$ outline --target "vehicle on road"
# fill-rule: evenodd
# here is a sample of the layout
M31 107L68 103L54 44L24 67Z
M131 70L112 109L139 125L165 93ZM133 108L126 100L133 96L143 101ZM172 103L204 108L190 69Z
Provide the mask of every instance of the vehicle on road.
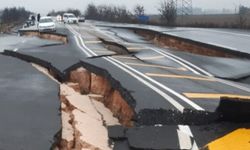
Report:
M85 16L79 16L78 19L79 22L85 22Z
M50 31L55 32L56 30L56 26L52 18L50 17L41 17L41 18L38 24L38 28L39 32L48 32Z
M62 22L62 16L61 15L57 15L56 19L58 22Z
M63 18L63 22L66 23L71 24L69 23L73 24L71 23L76 24L78 23L78 18L72 13L64 13Z

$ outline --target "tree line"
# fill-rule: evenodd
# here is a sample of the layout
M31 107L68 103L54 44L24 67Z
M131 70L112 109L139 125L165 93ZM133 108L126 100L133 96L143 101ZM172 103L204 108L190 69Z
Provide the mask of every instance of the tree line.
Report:
M83 14L84 15L86 19L90 19L103 21L120 22L135 23L138 21L138 17L140 16L144 16L145 14L145 9L143 5L141 5L137 4L134 8L132 12L125 7L123 6L105 5L96 5L92 3L88 4L86 9ZM164 24L170 25L174 25L176 19L177 13L177 9L174 0L164 0L160 5L158 9L161 15ZM48 13L49 16L63 15L64 12L72 13L78 16L82 15L81 11L77 9L67 9L69 10L61 11L57 11L53 10Z
M21 7L13 7L11 8L6 8L2 11L1 20L1 21L3 24L18 23L16 24L21 23L27 20L29 17L31 13L31 12L26 10L25 8Z

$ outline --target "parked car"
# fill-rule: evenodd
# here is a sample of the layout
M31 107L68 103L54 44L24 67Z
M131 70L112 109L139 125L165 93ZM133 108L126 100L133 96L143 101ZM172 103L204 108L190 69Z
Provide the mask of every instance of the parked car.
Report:
M56 30L56 26L52 18L50 17L41 17L41 18L38 24L38 28L39 32L51 31L55 32Z
M79 16L78 19L79 22L85 22L85 17L83 16Z
M64 13L63 18L64 23L72 23L77 24L78 22L78 20L76 16L72 13Z

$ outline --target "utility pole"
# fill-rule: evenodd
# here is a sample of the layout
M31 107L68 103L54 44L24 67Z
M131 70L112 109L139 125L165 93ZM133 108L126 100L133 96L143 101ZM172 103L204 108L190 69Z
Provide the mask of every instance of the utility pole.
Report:
M185 16L194 14L193 13L193 9L192 0L176 0L176 2L177 14L181 16L181 21L183 25L183 23L184 16Z
M182 15L192 15L193 11L192 0L181 0L181 9Z

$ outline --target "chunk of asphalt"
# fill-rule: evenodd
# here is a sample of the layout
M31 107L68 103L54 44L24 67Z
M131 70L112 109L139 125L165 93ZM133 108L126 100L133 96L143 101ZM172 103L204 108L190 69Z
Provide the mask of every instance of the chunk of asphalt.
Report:
M176 110L172 110L156 109L155 110L149 109L144 109L139 112L136 117L136 122L138 126L143 125L149 125L147 126L158 124L169 124L167 125L174 124L178 124L182 122L183 122L182 117L182 113Z
M216 112L211 112L194 110L190 109L184 109L184 111L182 114L180 111L174 110L166 110L162 109L156 110L149 109L145 109L141 111L140 111L138 115L137 114L136 122L138 126L143 125L148 125L148 126L157 124L170 125L182 124L193 125L199 125L206 124L214 122L216 122L221 118L220 113Z
M128 140L124 140L122 141L117 141L115 142L113 150L131 150L129 147L129 145L127 141Z
M217 122L220 118L221 117L219 113L215 112L201 111L188 109L184 109L183 116L183 122L184 124L193 125L191 124L199 125L208 124L213 122Z
M116 140L118 140L125 139L126 137L125 133L127 129L127 128L124 127L119 125L115 125L117 126L108 126L108 134L109 138Z
M181 136L180 135L177 129L179 127L175 126L164 126L160 127L152 126L144 126L146 127L131 128L127 130L126 134L128 141L130 147L135 149L154 150L178 149L191 149L191 137L187 136L188 135L179 137ZM182 140L181 143L186 143L188 144L182 145L179 143L179 139Z
M250 100L248 99L231 98L225 97L221 97L221 100L219 106L216 111L222 115L222 120L224 121L241 122L250 122L250 104Z

